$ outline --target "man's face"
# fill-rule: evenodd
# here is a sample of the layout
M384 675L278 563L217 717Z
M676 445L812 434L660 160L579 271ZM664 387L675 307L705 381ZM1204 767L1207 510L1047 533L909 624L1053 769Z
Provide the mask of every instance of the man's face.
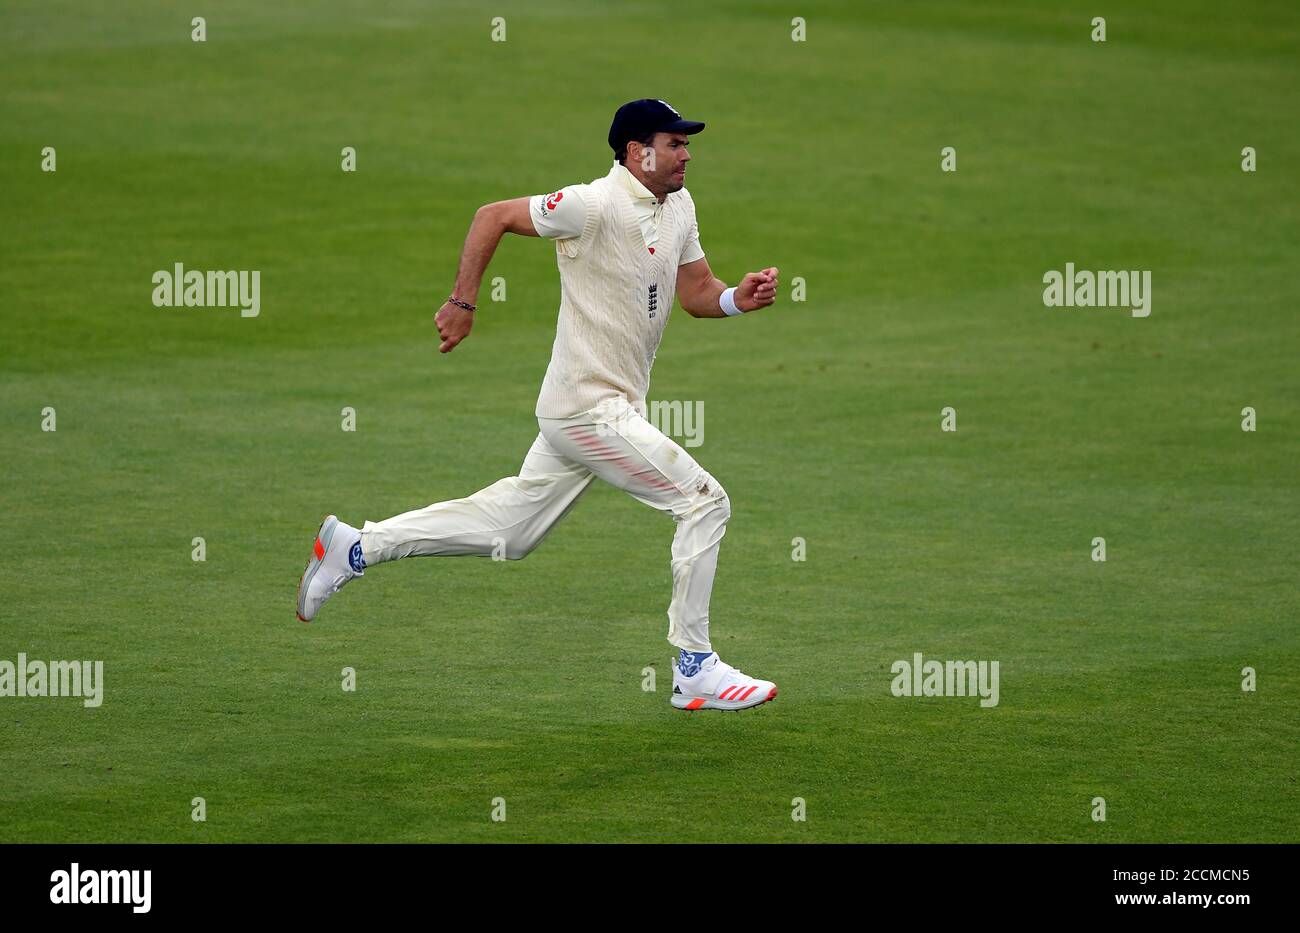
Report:
M685 133L655 133L650 146L644 146L634 142L628 146L628 167L650 191L661 196L681 190L685 185L686 164L691 158L688 152L689 138Z

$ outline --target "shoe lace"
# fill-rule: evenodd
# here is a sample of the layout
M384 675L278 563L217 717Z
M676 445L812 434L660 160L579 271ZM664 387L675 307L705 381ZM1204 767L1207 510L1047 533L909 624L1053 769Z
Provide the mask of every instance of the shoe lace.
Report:
M742 683L754 680L753 678L738 669L719 660L719 665L726 668L719 683L725 682L729 680L735 683Z

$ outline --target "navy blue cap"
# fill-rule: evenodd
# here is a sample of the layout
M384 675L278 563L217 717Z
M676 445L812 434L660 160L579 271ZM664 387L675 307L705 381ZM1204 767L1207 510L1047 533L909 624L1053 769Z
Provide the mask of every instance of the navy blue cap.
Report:
M615 113L609 133L608 141L616 156L621 155L628 141L643 139L657 132L676 132L690 135L701 131L706 127L703 122L683 120L679 112L662 100L656 99L641 99L624 104Z

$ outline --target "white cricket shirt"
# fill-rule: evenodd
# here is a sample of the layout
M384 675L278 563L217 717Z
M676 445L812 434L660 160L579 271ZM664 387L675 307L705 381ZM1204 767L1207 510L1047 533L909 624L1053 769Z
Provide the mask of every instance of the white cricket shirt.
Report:
M615 163L605 177L529 199L530 214L538 234L554 239L561 280L561 301L551 358L535 410L543 418L569 418L589 410L605 399L621 395L634 404L644 403L652 364L674 301L677 266L703 258L693 200L685 188L666 196L662 204L621 164Z

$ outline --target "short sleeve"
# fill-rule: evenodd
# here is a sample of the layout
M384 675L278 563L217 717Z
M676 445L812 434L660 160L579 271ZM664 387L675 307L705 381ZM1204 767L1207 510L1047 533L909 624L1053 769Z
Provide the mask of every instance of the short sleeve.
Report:
M550 194L531 196L529 203L530 214L534 227L540 236L557 240L578 237L583 233L590 212L593 208L591 195L584 191L588 185L572 185Z
M685 238L682 252L678 264L683 265L696 261L704 257L705 253L700 245L699 238L698 224L696 219L693 202L690 214L690 229Z
M690 233L686 235L686 244L681 249L681 259L677 260L677 265L686 265L686 262L693 262L698 259L705 257L705 249L699 245L699 225L693 219L690 223Z

